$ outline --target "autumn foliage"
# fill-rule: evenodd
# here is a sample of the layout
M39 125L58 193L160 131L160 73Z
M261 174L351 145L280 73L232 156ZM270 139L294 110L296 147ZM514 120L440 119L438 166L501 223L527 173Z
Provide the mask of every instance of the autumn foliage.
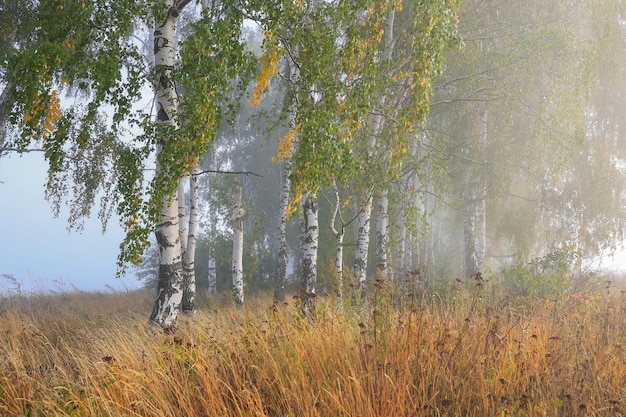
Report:
M41 139L44 140L54 133L57 123L63 116L60 105L60 100L56 90L52 90L48 99L44 99L41 95L37 95L34 102L24 115L24 120L26 124L31 125L38 138L41 133Z

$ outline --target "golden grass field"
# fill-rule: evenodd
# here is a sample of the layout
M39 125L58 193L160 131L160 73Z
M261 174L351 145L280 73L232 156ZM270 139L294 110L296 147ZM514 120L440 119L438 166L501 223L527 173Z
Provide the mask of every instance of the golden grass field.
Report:
M199 312L194 317L182 317L177 332L166 334L146 324L153 297L142 291L104 294L75 292L4 299L0 303L0 415L7 416L359 416L620 416L626 411L626 296L617 289L600 290L597 294L569 296L556 300L524 300L500 292L463 283L445 297L430 296L425 302L401 301L378 288L364 307L339 311L332 297L319 297L313 319L302 318L293 298L285 305L272 307L270 300L262 297L249 302L245 309L235 309L226 298L202 298Z

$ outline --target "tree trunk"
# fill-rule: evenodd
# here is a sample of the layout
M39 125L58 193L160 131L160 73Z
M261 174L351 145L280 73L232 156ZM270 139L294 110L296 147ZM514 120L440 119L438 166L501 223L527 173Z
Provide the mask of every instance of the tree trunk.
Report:
M157 297L149 320L165 328L170 328L176 325L183 293L181 249L178 220L178 206L177 191L173 195L164 197L164 206L161 212L161 222L157 225L156 238L158 243L160 256L157 285ZM172 6L168 11L166 19L161 23L157 22L154 34L154 44L155 62L157 122L167 126L176 126L176 119L178 115L178 100L173 79L172 72L175 65L175 42L176 26L179 13L170 1L167 5ZM157 164L158 171L162 168Z
M14 85L12 82L7 82L0 96L0 149L2 148L5 142L6 136L6 129L8 118L8 114L11 102L11 91ZM0 151L0 157L1 155L1 149Z
M404 180L403 186L404 190L398 210L399 226L398 235L397 252L395 264L396 275L400 281L400 285L405 285L407 280L407 274L409 269L407 265L409 257L409 233L407 225L409 221L412 221L409 215L411 211L414 190L411 187L413 174Z
M199 212L199 199L198 178L195 174L200 170L196 168L190 178L190 203L189 224L187 232L187 241L186 248L183 253L183 283L184 281L182 307L183 312L192 313L196 312L196 288L195 265L195 251L196 247Z
M208 199L209 203L208 213L209 233L208 267L207 285L208 283L208 294L215 294L217 287L217 275L215 257L215 242L217 234L216 225L216 220L217 216L214 215L215 208L210 199ZM211 151L211 169L217 170L217 155L216 146L215 142ZM211 181L208 179L209 188L209 192L214 192L211 188ZM208 175L214 176L217 175L213 173Z
M357 281L355 293L353 295L353 299L359 296L364 296L364 291L366 283L368 251L370 232L370 223L372 203L371 202L371 195L370 193L366 201L357 217L357 237L354 267L354 274Z
M302 251L302 288L301 295L303 303L303 309L306 314L310 313L315 296L317 273L318 235L319 235L318 224L318 204L315 197L308 194L304 197L303 207L304 221L304 231Z
M286 234L287 216L287 212L289 203L290 191L290 180L289 176L291 171L291 164L289 160L285 160L283 164L281 175L282 184L280 198L278 232L278 270L275 281L274 296L274 301L283 303L285 299L284 288L286 277L288 258L288 250Z
M463 223L464 239L465 245L464 249L465 253L465 276L470 278L476 275L476 273L480 271L477 255L476 238L476 220L474 208L475 193L468 190L466 193L465 201L466 209L464 214Z
M336 239L336 256L335 263L336 285L336 294L338 303L341 309L343 305L343 252L345 229L345 225L342 216L340 215L341 205L339 194L339 190L336 182L333 177L333 189L335 197L335 206L330 221L330 226L331 232ZM338 230L335 225L338 216L340 219L340 225Z
M477 203L476 212L477 242L476 247L479 266L482 270L484 262L486 250L486 189L485 184L481 181L478 188L479 192L479 198ZM487 110L483 109L479 114L479 145L481 152L484 152L487 144L488 135L487 114Z
M244 293L243 270L242 260L243 258L243 218L245 214L245 210L243 206L243 192L241 183L238 180L235 187L235 202L233 210L233 243L232 266L232 276L233 296L236 305L243 306L244 302Z
M181 252L184 258L187 246L187 226L186 197L184 187L185 182L185 178L180 178L178 184L177 193L178 197L178 214L179 234L179 238L181 246Z
M367 276L367 266L368 250L370 235L370 224L372 207L373 189L373 185L368 192L366 202L362 207L357 219L357 243L354 267L354 272L358 282L353 298L359 295L365 297L365 288ZM374 158L378 155L387 153L385 149L381 149L377 144L376 136L382 132L385 121L383 117L383 110L385 102L384 96L379 104L380 108L378 114L373 117L372 122L372 133L368 141L367 150L368 158ZM395 17L395 10L390 10L386 17L383 35L383 54L382 59L387 61L391 60L393 49L393 29ZM387 261L386 262L387 255L385 246L384 264L386 267Z
M212 254L214 252L211 248L208 263L208 293L213 294L216 292L217 282L216 267L214 258Z
M387 188L384 188L381 192L378 198L376 233L376 257L377 271L385 276L389 275L388 254L388 240L389 242L388 233L388 208L389 204Z
M465 273L466 277L473 277L482 270L485 254L486 212L486 204L485 187L478 173L469 167L466 176L466 184L464 226L465 258ZM480 155L486 146L487 136L487 130L486 111L482 110L477 114L477 150Z

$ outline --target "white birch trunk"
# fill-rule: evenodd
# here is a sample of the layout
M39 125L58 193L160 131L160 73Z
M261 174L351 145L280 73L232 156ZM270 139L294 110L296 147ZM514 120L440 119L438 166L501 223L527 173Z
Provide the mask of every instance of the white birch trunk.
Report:
M287 159L283 164L281 172L281 188L279 208L278 231L278 272L275 280L274 297L274 301L283 303L285 299L284 288L286 277L288 258L288 251L286 234L287 216L290 194L290 189L291 185L289 176L291 172L291 162Z
M486 250L486 190L485 186L482 182L478 188L479 194L479 198L477 203L476 214L477 240L476 247L478 263L481 270L483 268ZM479 113L479 144L481 151L485 150L487 143L488 136L487 111L484 110Z
M343 220L340 214L341 204L339 194L339 190L336 182L333 177L333 189L335 197L335 206L330 221L330 226L331 232L336 239L336 254L335 263L336 285L336 295L340 309L343 304L343 252L345 229ZM334 226L338 216L341 223L339 229Z
M185 249L183 253L183 281L184 285L183 290L182 310L186 313L195 313L196 309L196 302L195 254L197 236L199 213L199 190L197 173L200 170L196 168L190 178L190 185L189 198L190 202L189 225L186 234L186 242Z
M217 235L216 224L216 217L213 213L216 208L210 203L208 208L209 224L209 239L208 268L208 272L207 281L209 294L214 294L217 289L217 274L215 258L215 240ZM217 169L217 155L216 146L215 142L211 151L211 165L212 169ZM209 188L209 193L214 191ZM209 174L212 176L216 174Z
M244 293L243 270L242 259L243 261L243 219L245 212L243 205L243 192L241 183L238 181L235 188L235 203L233 209L233 243L232 266L232 276L233 296L236 305L243 306L244 302Z
M158 272L157 297L149 320L165 328L170 328L176 325L183 293L181 251L178 218L178 209L177 192L170 196L165 196L163 202L164 206L161 212L161 222L157 225L156 238L159 246L160 260ZM155 61L157 122L167 126L176 126L176 120L178 116L178 100L173 79L172 72L175 65L175 40L176 28L179 12L174 7L174 1L167 1L168 13L166 19L162 22L157 22L154 35L154 43ZM157 171L161 169L157 164Z
M368 245L369 247L370 228L371 210L372 206L371 197L369 197L363 206L357 217L357 237L354 267L354 274L356 279L358 280L354 297L363 296L366 283L367 273Z
M315 296L317 273L318 237L319 236L318 223L318 204L315 197L308 194L303 199L304 229L304 238L302 242L302 292L303 309L305 313L309 313L312 307L313 300Z
M464 228L463 227L465 247L465 276L469 278L473 277L479 272L479 268L476 247L476 221L474 207L475 193L470 190L467 190L465 200L466 210L464 214L463 222ZM471 187L467 181L466 183L469 189Z
M401 214L401 222L399 226L398 239L398 250L396 267L398 276L403 277L407 271L406 262L407 264L407 254L406 250L407 244L407 230L406 223L407 219L405 210L403 210Z
M181 251L183 258L186 251L187 245L187 226L186 199L185 192L184 188L185 178L180 178L178 183L177 194L178 201L179 233L179 239L181 243Z
M209 258L208 263L208 293L213 295L216 291L217 287L217 278L215 261L213 255L213 249L211 249Z
M429 259L429 255L427 239L416 230L417 233L412 236L413 242L411 257L413 264L407 265L407 269L411 270L415 288L423 288L427 280L427 272ZM410 187L413 191L411 198L411 204L415 211L413 220L417 225L422 225L424 217L428 215L429 211L428 206L427 193L423 199L418 190L421 185L418 175L414 174L409 181Z
M483 265L485 252L485 236L486 222L485 213L486 203L485 188L478 174L473 169L468 169L466 176L466 186L464 224L465 260L465 274L468 278L476 276L477 273L481 271ZM477 117L478 151L481 152L485 147L487 139L487 132L486 111L480 111Z
M388 216L388 207L389 205L387 185L385 183L378 197L376 239L376 255L377 271L385 275L389 275L388 254L388 225L389 221ZM383 40L383 58L386 62L392 59L395 13L395 10L390 10L387 14L385 21ZM379 134L383 129L384 121L381 115L376 122L376 133ZM384 106L384 101L380 106Z
M363 298L367 277L367 265L368 249L370 237L370 225L372 205L373 189L370 189L367 195L366 203L362 208L357 218L357 235L356 252L354 266L354 273L358 280L357 288L354 296L358 296L358 292ZM384 28L383 41L383 60L390 60L392 56L393 46L393 29L395 17L395 11L391 10L387 14ZM384 123L383 115L384 97L380 104L381 110L372 120L372 134L368 141L368 158L382 151L377 149L377 143L376 136L382 131Z
M404 186L404 193L399 210L398 216L400 220L398 234L397 254L395 267L397 272L396 273L400 280L402 285L404 285L406 278L406 273L408 272L407 263L408 256L407 255L407 248L408 244L407 239L407 222L410 221L408 215L412 197L410 187L411 181L411 177L406 179Z
M389 275L388 254L388 224L389 220L388 215L388 209L389 203L388 196L388 192L385 187L381 192L378 198L377 213L376 236L376 255L377 271L384 275Z
M4 87L0 96L0 148L2 148L5 142L6 138L6 129L8 117L9 108L9 104L11 101L11 96L10 91L13 89L14 83L10 82L7 82ZM7 45L11 44L13 37L9 36L5 41ZM1 150L0 155L1 157Z

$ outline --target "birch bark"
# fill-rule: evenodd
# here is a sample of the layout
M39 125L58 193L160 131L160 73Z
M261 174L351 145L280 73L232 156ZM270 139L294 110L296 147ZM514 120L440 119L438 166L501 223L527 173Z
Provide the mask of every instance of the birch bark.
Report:
M376 255L377 271L385 276L389 275L388 254L388 224L389 220L388 215L388 208L389 204L387 187L380 191L378 199L377 211L376 238Z
M243 252L243 218L245 214L245 210L243 206L243 192L241 183L238 181L235 187L235 203L233 209L233 243L232 266L232 276L233 296L236 305L243 306L244 302L243 264L242 266Z
M319 234L318 225L318 205L316 197L306 194L303 200L304 226L304 234L302 244L302 291L303 310L307 315L311 312L313 300L315 296L317 272L318 238Z
M357 217L357 237L355 257L354 268L354 274L357 281L356 291L353 296L353 299L359 296L363 297L366 283L367 273L367 264L370 229L371 210L372 206L370 194Z
M215 242L217 234L216 225L216 217L214 214L215 209L214 204L209 198L209 202L208 212L209 232L209 237L208 272L207 282L208 286L208 294L215 294L217 287L217 274L215 258ZM218 169L217 160L217 154L216 145L214 142L211 152L211 165L212 169ZM209 192L214 192L210 188L212 186L210 181L208 181L209 186ZM214 177L215 174L208 174Z
M278 271L275 282L274 295L274 301L279 302L284 302L285 298L284 287L286 276L288 257L287 243L286 234L287 216L289 201L291 184L289 176L291 171L291 162L288 160L284 160L281 172L281 187L279 213L278 228Z
M172 195L164 197L163 206L160 217L160 222L157 226L156 237L159 248L160 258L157 286L157 297L149 320L165 328L175 327L179 313L183 292L181 248L178 219L178 204L177 191ZM154 34L154 41L156 88L157 122L165 126L177 127L178 107L178 99L172 74L175 63L175 41L176 27L179 15L186 3L175 4L172 0L166 2L168 10L165 20L161 23L157 22ZM162 168L157 164L158 171Z
M178 204L178 214L179 234L179 238L181 246L181 252L184 256L187 246L187 226L186 219L187 221L185 188L184 186L185 182L185 178L180 178L178 184L177 192Z
M358 279L357 289L355 296L359 293L364 296L364 290L367 278L367 266L368 248L370 237L370 224L372 207L373 187L371 186L368 192L366 200L357 219L357 244L354 266L354 271L355 275ZM377 115L372 119L372 133L368 141L367 154L368 159L373 158L377 152L377 143L376 136L382 131L384 123L382 107L384 107L385 99L384 95L379 102L380 108ZM383 37L383 60L390 60L392 56L393 38L393 28L395 17L395 11L391 10L386 15ZM385 259L384 264L386 265L386 256L387 248L379 247L378 243L383 244L387 243L386 226L385 231L381 239L377 239L377 254L385 253ZM382 194L386 194L385 190Z
M468 168L465 182L466 188L464 222L465 262L465 274L468 278L476 276L481 270L483 266L485 253L486 213L486 206L485 187L476 170ZM487 128L486 111L482 110L477 114L478 152L480 153L484 150L487 139Z
M383 187L380 192L378 197L377 216L376 243L376 255L377 271L385 275L389 275L388 252L388 244L389 240L388 231L388 225L389 221L388 214L388 210L389 204L387 184L383 184ZM393 49L395 10L390 10L387 14L385 21L383 40L383 59L386 61L391 61ZM376 131L377 134L381 132L384 122L383 116L378 117ZM384 101L385 97L383 97L383 102L380 107L384 107Z
M332 233L336 240L336 254L335 263L336 285L336 295L340 309L343 304L343 250L344 244L345 226L342 218L340 214L341 204L338 186L335 180L333 178L333 188L335 199L335 206L330 221L330 228ZM334 225L338 216L340 219L340 224L339 229Z
M183 261L182 265L183 273L183 281L184 285L183 289L182 310L186 313L195 313L196 309L196 302L195 254L197 236L199 213L199 189L197 173L200 171L195 167L193 172L189 179L190 185L189 198L190 202L189 223L188 229L186 233L186 244L183 253Z

